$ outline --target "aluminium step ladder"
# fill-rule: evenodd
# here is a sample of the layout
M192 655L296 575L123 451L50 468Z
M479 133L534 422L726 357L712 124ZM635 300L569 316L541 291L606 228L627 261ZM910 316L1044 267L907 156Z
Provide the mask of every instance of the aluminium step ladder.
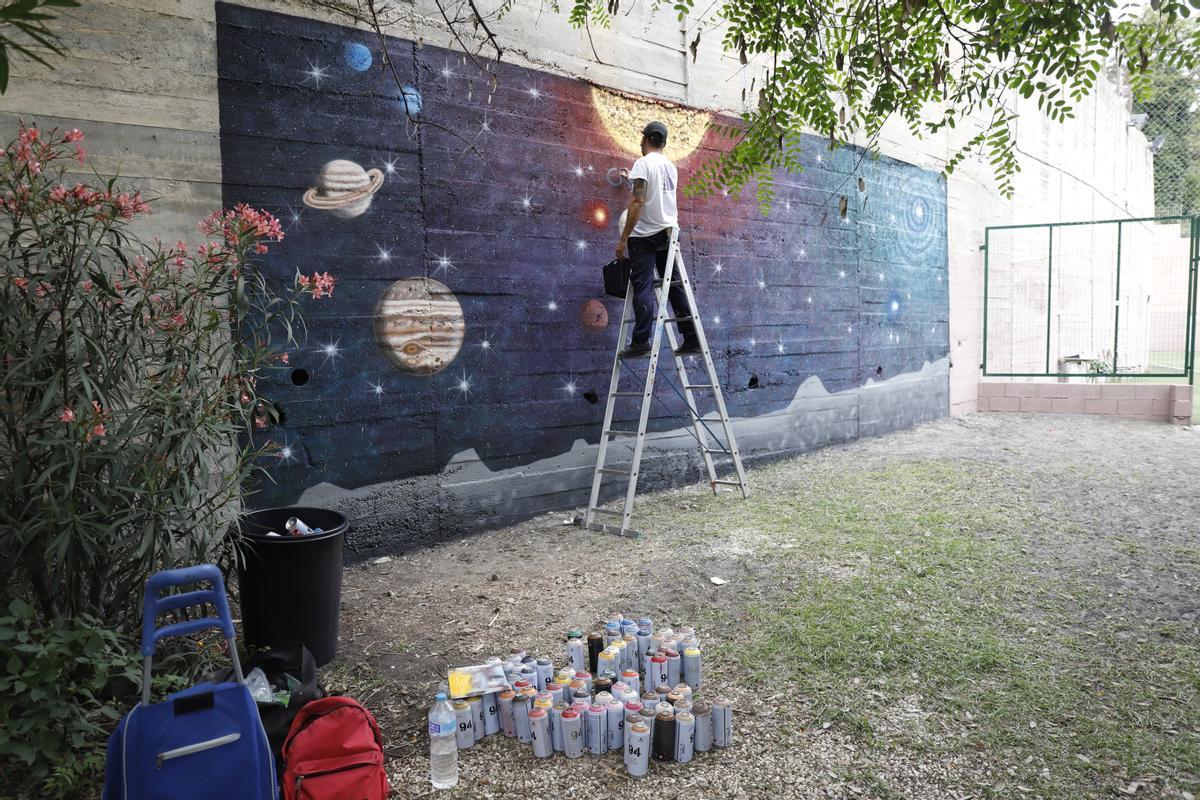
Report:
M646 436L651 403L655 397L654 392L662 334L665 329L682 391L670 383L683 400L690 418L691 434L697 441L714 493L721 487L736 487L746 499L750 494L747 479L686 269L679 248L679 228L672 228L667 261L660 280L655 278L657 309L649 357L623 359L620 354L634 321L632 281L628 284L618 339L588 508L575 519L576 524L587 529L637 538L641 533L631 528L634 501ZM692 383L688 378L684 356L676 354L679 343L676 331L667 325L687 321L693 322L707 376L707 383ZM607 474L627 481L623 511L599 508L601 484ZM613 427L614 411L618 400L640 398L640 412L636 429ZM642 391L621 391L620 381L625 362L638 362L644 359L649 361ZM633 448L629 465L620 467L606 466L610 441L619 437L633 437ZM692 315L685 317L668 316L669 290L676 275L683 288ZM712 392L722 435L717 435L697 409L695 391ZM735 473L730 479L718 478L714 456L730 458ZM599 523L597 515L619 517L619 524Z

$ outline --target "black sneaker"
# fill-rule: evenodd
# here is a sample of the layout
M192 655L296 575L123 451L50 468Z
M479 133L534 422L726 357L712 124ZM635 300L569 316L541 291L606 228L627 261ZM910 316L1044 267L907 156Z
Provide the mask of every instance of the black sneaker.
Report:
M619 357L625 359L649 357L651 351L651 347L647 342L642 344L631 344L619 352Z
M676 355L683 355L700 354L702 351L699 340L694 338L690 339L685 338L678 348L674 351Z

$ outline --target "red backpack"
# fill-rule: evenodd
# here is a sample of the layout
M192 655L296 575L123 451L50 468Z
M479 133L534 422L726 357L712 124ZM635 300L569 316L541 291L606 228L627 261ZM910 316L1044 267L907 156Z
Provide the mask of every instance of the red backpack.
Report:
M353 698L339 696L313 700L304 705L294 720L282 748L282 756L286 764L282 783L284 800L386 800L388 789L380 730L372 714Z

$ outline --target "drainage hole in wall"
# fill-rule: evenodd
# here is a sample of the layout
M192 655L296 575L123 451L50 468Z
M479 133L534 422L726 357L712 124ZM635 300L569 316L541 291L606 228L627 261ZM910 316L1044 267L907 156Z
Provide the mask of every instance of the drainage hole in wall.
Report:
M593 405L598 404L598 394L593 390L590 390L583 392L582 397L588 402Z
M881 376L883 372L883 370L882 366L877 366L875 373L876 376Z
M756 374L752 374L748 382L748 389L755 389L759 387L760 383L759 378Z
M302 368L296 368L291 371L290 376L291 382L296 386L303 386L309 382L309 375L308 371Z

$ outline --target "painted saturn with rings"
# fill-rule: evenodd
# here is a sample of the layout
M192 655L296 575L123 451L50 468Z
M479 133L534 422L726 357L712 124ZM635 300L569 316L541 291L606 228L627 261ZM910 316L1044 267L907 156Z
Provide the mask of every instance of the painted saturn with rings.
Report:
M379 169L364 170L359 164L349 160L337 159L325 164L317 178L316 186L309 188L303 196L303 202L308 207L328 212L340 218L352 218L360 216L368 210L374 195L384 182L383 172Z

